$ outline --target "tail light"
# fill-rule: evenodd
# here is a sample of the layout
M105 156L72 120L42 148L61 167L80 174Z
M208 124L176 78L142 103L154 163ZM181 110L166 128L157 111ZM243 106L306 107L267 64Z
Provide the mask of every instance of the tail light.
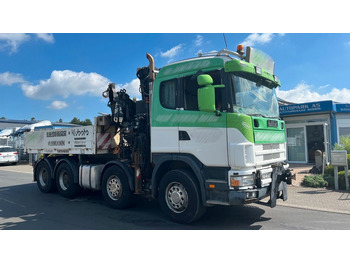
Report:
M19 153L17 152L12 153L16 155Z

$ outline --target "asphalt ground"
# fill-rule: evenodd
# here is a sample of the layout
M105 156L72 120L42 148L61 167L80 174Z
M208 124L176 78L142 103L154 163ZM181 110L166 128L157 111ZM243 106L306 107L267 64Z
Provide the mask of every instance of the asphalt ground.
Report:
M48 194L44 197L32 182L32 167L28 165L6 166L0 165L3 176L0 180L2 199L0 199L0 229L13 229L11 230L0 230L0 243L3 257L15 257L19 259L49 257L53 262L62 260L62 256L52 256L54 250L64 248L64 254L73 259L74 255L80 259L84 257L93 261L97 259L110 259L111 252L126 259L140 255L144 261L155 261L155 256L161 259L157 261L178 261L177 250L184 254L191 254L197 261L199 256L208 260L227 260L227 250L240 251L231 255L244 258L253 249L259 253L259 260L270 261L272 252L279 250L278 257L284 256L283 260L290 261L302 256L323 261L332 261L337 257L341 260L348 244L346 231L350 229L349 205L350 199L348 192L309 188L298 186L288 186L288 201L279 200L276 208L255 204L230 208L219 206L210 208L202 220L193 225L181 225L168 221L162 213L156 201L143 200L139 205L131 209L118 212L105 206L100 194L84 194L76 199L68 200L54 194ZM326 245L328 252L319 250ZM331 250L338 250L336 254Z
M283 206L299 208L311 210L330 212L338 213L343 214L350 214L350 191L337 191L324 188L316 188L304 187L299 184L301 183L294 183L288 186L288 200L284 202L283 200L279 199L277 200L277 204ZM30 175L34 174L33 173L33 167L29 165L19 165L11 166L1 165L0 170L23 173ZM267 202L268 200L267 198L261 202Z

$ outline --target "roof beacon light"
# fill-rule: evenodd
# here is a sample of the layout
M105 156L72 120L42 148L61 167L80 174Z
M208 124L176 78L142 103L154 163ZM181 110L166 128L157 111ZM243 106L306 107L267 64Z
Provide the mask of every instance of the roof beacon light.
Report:
M244 55L245 51L244 53L244 46L242 45L238 45L237 48L237 53L241 54L239 55Z

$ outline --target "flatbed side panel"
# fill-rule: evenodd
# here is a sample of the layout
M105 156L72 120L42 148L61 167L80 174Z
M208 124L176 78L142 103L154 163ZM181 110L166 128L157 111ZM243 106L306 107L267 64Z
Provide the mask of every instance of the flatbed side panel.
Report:
M94 126L86 126L82 127L79 127L39 131L30 132L25 135L25 149L27 153L52 154L95 154L96 151L95 146L95 130Z

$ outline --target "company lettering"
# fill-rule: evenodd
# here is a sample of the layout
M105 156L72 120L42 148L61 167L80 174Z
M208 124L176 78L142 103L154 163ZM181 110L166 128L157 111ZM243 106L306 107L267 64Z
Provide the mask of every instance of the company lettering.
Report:
M75 136L87 136L89 135L89 131L86 129L80 130L76 129L72 129L72 135Z
M66 136L66 130L61 130L59 131L50 131L46 133L47 137L59 137Z
M297 105L281 106L280 109L281 112L303 112L314 111L318 111L322 109L320 103L314 103L312 104L303 104Z
M63 140L61 141L50 141L48 142L48 146L65 146L65 141Z

